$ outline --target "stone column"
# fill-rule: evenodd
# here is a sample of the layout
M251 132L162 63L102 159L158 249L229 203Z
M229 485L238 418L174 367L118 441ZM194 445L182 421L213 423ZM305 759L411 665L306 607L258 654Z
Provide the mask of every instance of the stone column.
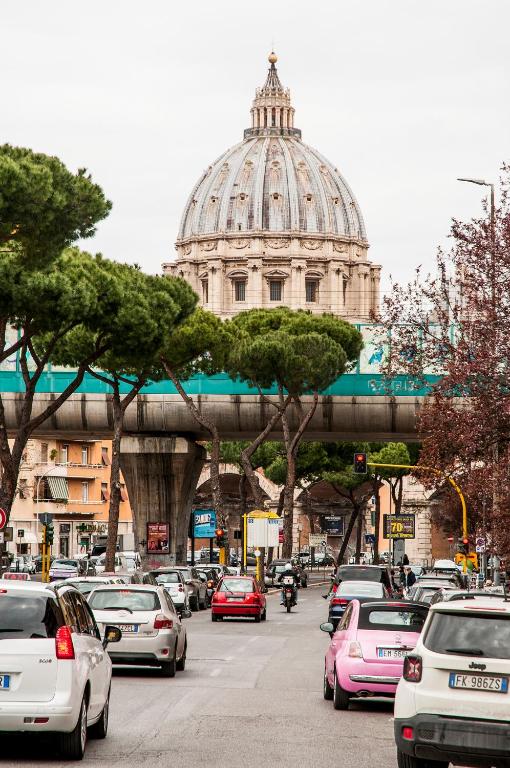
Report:
M147 540L147 522L169 523L169 554L152 554L147 552L147 545L138 545L144 566L152 568L172 564L186 564L187 542L190 511L199 476L205 459L205 449L186 437L134 436L125 436L121 442L120 463L127 487L133 513L133 527L136 543Z

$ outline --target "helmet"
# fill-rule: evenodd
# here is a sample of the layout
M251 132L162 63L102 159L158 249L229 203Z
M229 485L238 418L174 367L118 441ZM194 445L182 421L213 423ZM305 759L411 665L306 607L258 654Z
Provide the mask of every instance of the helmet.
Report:
M285 571L289 571L292 570L292 566L291 563L286 563L285 566Z

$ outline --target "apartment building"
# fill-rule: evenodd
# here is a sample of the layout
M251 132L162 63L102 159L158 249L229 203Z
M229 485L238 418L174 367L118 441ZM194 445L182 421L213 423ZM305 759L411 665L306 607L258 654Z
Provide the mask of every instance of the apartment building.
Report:
M106 535L108 528L109 494L111 458L111 441L29 440L20 469L17 494L12 510L10 524L13 528L13 542L8 545L9 552L38 554L41 540L40 518L45 512L53 515L54 535L53 554L68 556L85 555L98 536ZM119 533L132 533L132 514L126 487L122 478Z

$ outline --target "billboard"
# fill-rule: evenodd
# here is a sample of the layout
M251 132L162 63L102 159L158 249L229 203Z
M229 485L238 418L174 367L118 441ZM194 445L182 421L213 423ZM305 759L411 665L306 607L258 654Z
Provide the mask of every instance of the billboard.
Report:
M194 534L194 538L214 538L217 525L216 511L209 509L204 509L202 510L195 510L193 514Z
M151 554L169 554L169 524L165 523L149 523L147 525L147 552Z
M322 532L327 535L332 536L343 536L344 532L344 517L337 515L331 515L327 516L322 516L321 521Z
M415 515L413 514L394 515L384 514L383 517L383 537L386 539L411 539L415 538Z

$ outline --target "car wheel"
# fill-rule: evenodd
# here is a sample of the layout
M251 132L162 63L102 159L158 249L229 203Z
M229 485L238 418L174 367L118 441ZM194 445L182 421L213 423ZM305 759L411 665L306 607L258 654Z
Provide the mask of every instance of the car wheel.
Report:
M185 669L186 660L187 648L187 642L186 640L182 656L176 664L177 671L184 671Z
M110 689L109 691L100 718L89 730L90 737L97 739L102 739L106 738L107 733L108 729L109 709Z
M433 761L426 759L421 759L404 753L397 749L397 760L398 768L448 768L449 764L448 762L438 761Z
M218 620L219 616L211 612L211 618L213 622L219 621Z
M62 733L60 737L60 750L62 757L66 760L82 760L84 755L87 738L87 703L85 697L82 700L78 719L75 727L71 733Z
M255 615L254 620L255 618L255 623L260 623L261 621L261 613Z
M267 617L267 610L265 607L264 610L261 616L261 620L264 621L266 621Z
M206 596L203 602L199 602L199 609L201 610L205 610L207 607L207 598Z
M333 700L333 689L329 683L327 676L326 670L325 668L324 672L323 695L325 700Z
M335 668L334 677L333 700L335 710L347 710L349 706L349 695L339 684L336 670Z
M175 650L173 660L165 662L161 662L161 675L164 677L171 677L171 678L175 677L177 665L175 655Z

